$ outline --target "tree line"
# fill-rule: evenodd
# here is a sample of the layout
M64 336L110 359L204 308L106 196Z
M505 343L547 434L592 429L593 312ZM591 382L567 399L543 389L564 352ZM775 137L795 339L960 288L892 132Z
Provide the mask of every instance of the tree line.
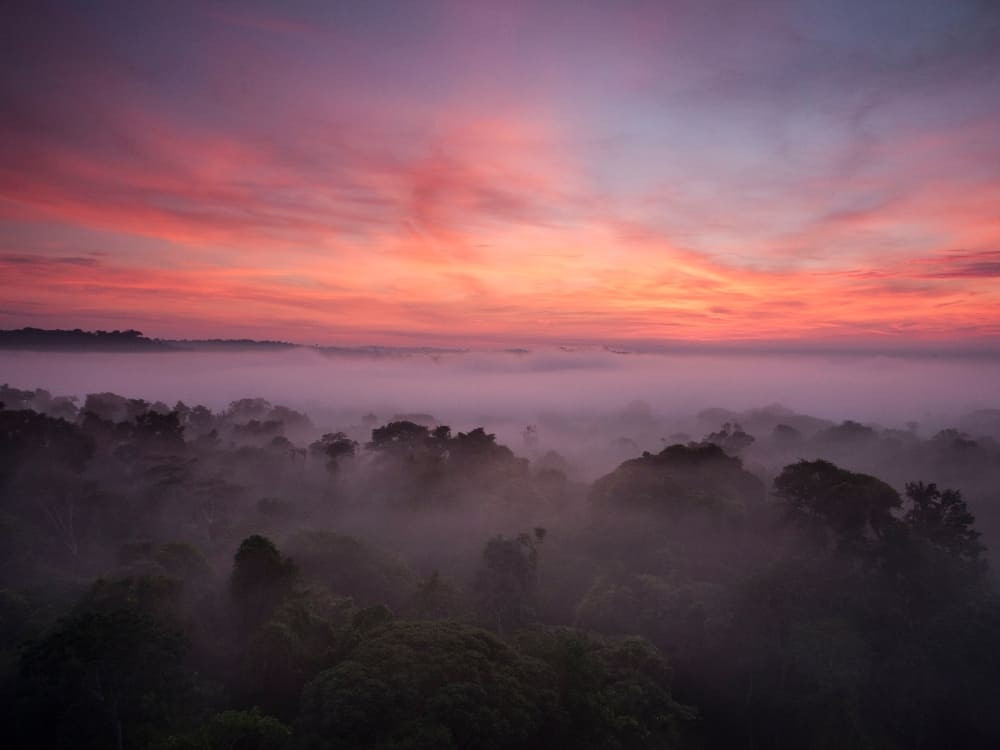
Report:
M898 486L816 454L793 459L772 475L748 469L743 458L753 436L732 422L694 440L635 455L592 484L572 479L553 456L525 459L480 427L465 432L405 419L321 429L308 415L258 399L243 399L222 410L152 403L105 393L75 401L3 386L0 399L0 701L13 747L174 749L257 748L836 748L991 747L1000 739L1000 722L992 708L1000 672L1000 609L983 539L963 493L918 475ZM858 430L845 422L842 439L855 440Z

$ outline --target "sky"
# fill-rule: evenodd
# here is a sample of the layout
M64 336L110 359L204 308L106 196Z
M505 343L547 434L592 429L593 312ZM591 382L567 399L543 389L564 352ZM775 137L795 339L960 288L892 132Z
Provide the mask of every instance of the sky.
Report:
M744 2L740 0L240 2L48 2L13 3L0 26L0 327L135 329L159 337L249 337L329 344L504 346L760 342L885 347L1000 346L1000 4L992 0L820 0Z

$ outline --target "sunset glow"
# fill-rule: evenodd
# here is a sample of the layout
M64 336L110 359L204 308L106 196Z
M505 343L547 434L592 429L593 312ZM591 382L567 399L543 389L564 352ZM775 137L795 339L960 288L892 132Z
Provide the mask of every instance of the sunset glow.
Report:
M979 346L1000 344L1000 13L989 2L652 2L66 3L15 11L3 29L0 80L0 327L139 328L151 336L274 338L312 343L502 345L767 341L921 346L960 341Z

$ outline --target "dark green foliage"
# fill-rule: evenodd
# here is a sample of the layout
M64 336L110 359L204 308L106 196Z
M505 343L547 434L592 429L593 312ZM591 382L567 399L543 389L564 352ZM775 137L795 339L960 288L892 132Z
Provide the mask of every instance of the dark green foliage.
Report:
M185 735L173 735L149 745L148 750L279 750L290 746L291 734L290 728L275 718L261 713L257 708L247 711L228 710L213 716L196 731Z
M899 494L887 484L869 475L847 471L827 461L816 460L799 462L785 468L775 480L775 493L786 509L791 518L813 530L832 532L833 539L840 544L856 544L868 538L881 537L893 520L892 512L902 504Z
M139 415L135 419L134 436L136 441L147 451L153 451L174 452L184 450L184 429L180 422L178 415L174 412L161 414L151 410Z
M975 520L959 492L952 490L939 490L935 484L908 483L906 490L907 511L884 540L881 549L885 573L891 578L900 596L904 596L908 606L929 616L970 597L986 594L986 563L983 555L985 550L973 525Z
M234 423L246 423L252 420L265 420L273 408L272 404L264 398L245 398L231 402L223 414L226 419Z
M22 595L10 590L0 589L0 648L9 649L28 637L30 633L30 608L27 599Z
M738 591L729 626L718 634L719 653L707 661L707 683L697 685L733 724L725 726L718 721L705 730L718 741L736 739L775 748L786 742L796 747L869 747L878 729L870 724L862 712L864 690L874 672L872 643L866 642L855 618L863 617L870 602L879 597L865 588L871 585L856 567L844 565L837 559L806 559L780 563L748 580Z
M483 552L483 563L478 572L475 583L480 618L488 627L495 628L498 633L503 633L505 629L522 625L532 620L535 613L534 596L537 579L538 557L538 546L544 538L544 529L538 529L534 537L523 533L514 538L496 537L488 541Z
M365 447L380 452L400 456L412 459L417 452L426 449L430 432L427 427L408 421L398 421L387 424L372 431L372 441Z
M53 630L24 652L19 690L22 739L25 747L76 748L140 748L159 733L183 720L191 697L191 683L181 664L186 645L179 631L136 609L86 610L59 622Z
M516 636L515 643L522 652L544 661L555 674L559 688L559 710L554 712L547 727L549 746L599 750L625 748L637 750L680 747L680 726L694 717L694 711L674 701L671 692L671 672L665 660L651 644L639 638L606 641L577 630L556 628L524 631Z
M362 606L384 603L397 608L411 595L415 585L415 578L407 566L399 559L353 537L324 531L306 531L291 536L285 545L306 578L322 584L336 595L351 597Z
M298 569L289 559L282 556L271 540L259 535L253 535L242 542L234 558L234 564L230 585L233 601L244 627L252 627L267 619L278 605L290 594L298 574Z
M366 448L377 456L383 475L374 489L379 494L386 493L398 498L394 504L416 509L432 507L455 507L466 503L495 504L523 501L533 492L528 483L528 461L516 458L509 448L496 443L496 437L481 428L453 435L447 426L439 426L433 429L408 421L397 421L375 429Z
M742 516L750 509L763 502L765 492L761 480L743 469L739 459L727 455L717 444L699 445L671 445L656 455L648 454L625 462L612 473L595 482L591 491L591 501L603 509L625 511L652 511L671 518L694 513L722 517Z
M459 590L441 577L436 569L431 575L417 584L416 590L403 607L403 614L414 619L445 619L449 618L461 620L469 616L464 598Z
M461 466L466 466L497 461L508 461L515 456L509 448L496 444L495 435L487 433L483 428L477 428L467 433L459 433L447 443L450 460Z
M325 460L327 469L330 473L336 473L339 469L341 463L346 460L355 456L358 448L357 442L348 438L344 432L325 433L320 439L309 446L310 452L315 455L321 457Z
M531 747L556 706L557 693L552 674L541 662L522 655L486 631L451 622L391 622L369 631L337 666L322 673L305 688L296 730L301 748L479 748L490 749Z
M36 394L42 390L40 388L35 391L24 389L12 388L7 383L0 385L0 408L16 411L32 409L31 410L42 412L42 409L35 408Z
M164 621L170 619L175 611L181 593L181 583L177 579L160 576L143 576L134 578L110 579L98 579L82 597L76 607L76 611L112 611L124 609L141 612Z
M20 329L0 331L0 347L31 350L98 351L162 351L172 349L166 342L147 338L139 331L133 329L108 331L84 331L80 329L66 330L25 327Z
M738 423L725 422L720 430L707 434L702 444L714 444L720 447L728 454L734 456L740 455L755 442L755 438L744 430Z
M0 508L5 514L0 520L0 535L20 536L27 533L32 535L32 545L23 545L15 539L9 550L17 558L13 561L18 567L33 568L38 558L50 558L72 569L79 564L80 554L88 540L88 526L100 516L100 504L94 493L94 485L81 476L95 454L95 442L75 426L61 419L55 419L29 411L11 411L4 409L0 411Z
M603 633L641 634L658 642L672 658L676 653L688 657L692 650L705 647L725 623L725 587L717 583L685 579L678 581L650 574L619 573L600 576L577 605L575 622L576 626Z
M297 592L282 604L250 637L241 652L236 693L243 704L260 706L280 717L290 719L294 716L302 687L310 678L333 662L337 649L343 645L354 616L354 608L350 600L334 597L320 589L306 589Z
M202 552L191 544L172 542L158 546L152 558L170 575L182 581L190 587L200 587L209 584L213 577L213 572Z
M985 549L979 540L980 535L973 527L975 519L957 490L939 490L936 485L917 482L906 484L906 497L912 504L904 517L904 521L914 536L969 564L978 564Z
M797 429L791 426L784 424L777 424L773 429L771 437L777 444L786 446L798 444L803 438L802 433Z
M90 415L113 424L127 420L129 416L129 400L114 393L107 392L87 394L82 411L85 415Z
M313 430L303 415L258 399L235 401L225 413L92 393L85 413L44 391L0 388L9 405L0 411L0 715L14 747L171 749L552 748L980 748L1000 746L1000 716L994 706L1000 669L1000 607L987 566L986 544L1000 462L1000 445L984 433L946 430L927 441L918 432L831 423L778 409L705 413L697 435L727 422L706 444L679 444L626 461L590 488L573 477L582 458L521 460L482 427L456 433L425 415L402 415L381 428L369 417L342 432ZM660 438L651 409L636 408L633 420L644 432L616 444L623 457ZM544 416L527 445L536 454L560 427ZM765 484L749 470L776 478L772 503L766 502ZM806 448L828 458L790 464ZM372 443L360 450L353 438L372 427ZM933 476L936 484L905 483L912 476ZM752 444L736 419L762 438Z
M10 480L16 471L31 468L38 470L44 468L49 471L62 469L77 473L82 471L94 453L94 442L74 426L64 420L51 418L32 411L13 411L4 408L0 412L0 483Z
M211 718L202 731L209 748L238 748L242 750L278 750L287 744L291 735L291 729L272 717L263 715L255 709L251 711L225 711Z
M78 415L77 396L59 396L53 397L49 391L39 388L32 390L22 390L10 387L5 384L0 386L0 409L8 409L14 411L29 409L48 416L65 420L71 423L75 421Z

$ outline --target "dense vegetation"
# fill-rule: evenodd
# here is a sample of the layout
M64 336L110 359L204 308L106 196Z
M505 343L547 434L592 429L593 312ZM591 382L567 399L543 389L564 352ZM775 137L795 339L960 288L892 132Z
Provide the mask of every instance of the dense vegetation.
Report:
M835 426L801 415L757 413L742 428L721 412L713 432L631 457L592 485L575 481L553 451L521 458L481 428L458 433L419 414L380 425L370 417L336 431L318 430L308 415L258 399L243 399L219 414L201 406L153 404L104 392L77 400L0 387L0 687L10 747L175 750L313 748L978 748L1000 744L1000 608L976 517L997 518L989 499L1000 486L1000 446L950 429L929 438L847 422ZM615 450L636 445L624 435Z
M147 338L135 329L90 332L79 329L67 330L56 330L32 328L10 330L0 330L0 348L49 350L130 351L149 351L166 350L172 348L163 342Z

